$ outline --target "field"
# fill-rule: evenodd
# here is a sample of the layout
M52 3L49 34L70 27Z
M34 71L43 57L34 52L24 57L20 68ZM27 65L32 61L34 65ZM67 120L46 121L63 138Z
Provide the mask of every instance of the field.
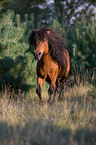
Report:
M48 97L46 92L46 88L43 88L43 98L44 102L45 102L43 106L41 106L40 107L38 98L35 93L35 90L31 91L26 95L20 92L20 89L18 95L14 94L14 90L11 95L7 88L5 88L5 91L1 93L0 100L0 145L96 145L96 90L94 86L89 84L88 85L88 81L83 83L78 84L80 85L74 85L72 88L71 86L66 88L63 101L59 102L57 97L56 95L56 100L54 104L49 106L46 102Z

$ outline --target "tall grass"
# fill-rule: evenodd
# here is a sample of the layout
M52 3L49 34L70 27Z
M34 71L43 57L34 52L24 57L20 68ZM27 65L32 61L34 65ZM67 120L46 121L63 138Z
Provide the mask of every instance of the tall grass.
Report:
M3 90L0 96L0 145L14 145L12 144L19 145L52 145L54 144L59 145L57 144L64 145L95 145L96 143L96 91L95 87L87 82L83 82L85 83L80 83L79 85L75 85L72 87L66 87L64 95L65 96L62 102L58 102L58 99L56 95L56 100L54 104L51 106L46 103L47 99L47 96L43 89L44 102L45 102L43 106L40 106L39 103L38 99L35 93L29 93L25 98L25 94L21 94L20 89L18 95L16 95L13 90L13 94L9 92L7 88L6 87L4 92Z

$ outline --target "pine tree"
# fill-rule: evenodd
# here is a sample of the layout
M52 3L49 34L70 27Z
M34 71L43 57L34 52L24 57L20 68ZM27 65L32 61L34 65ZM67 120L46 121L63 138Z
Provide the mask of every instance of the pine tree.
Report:
M14 21L15 17L13 12L12 11L8 11L8 12L2 14L0 20L0 89L1 89L5 86L10 86L11 89L15 88L13 89L17 90L19 89L24 90L28 90L31 85L35 86L34 85L34 81L35 70L33 69L35 64L36 63L32 63L33 56L31 52L27 52L29 45L25 42L23 40L24 35L25 31L25 28L23 24L21 24L18 26Z

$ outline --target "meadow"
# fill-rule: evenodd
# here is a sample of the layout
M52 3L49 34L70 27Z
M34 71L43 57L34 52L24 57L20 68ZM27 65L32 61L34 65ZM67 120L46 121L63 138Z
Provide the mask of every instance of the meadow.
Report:
M48 97L46 91L46 87L43 87L43 98L44 102L43 106L40 106L38 97L35 92L35 89L33 89L33 92L31 91L26 95L19 90L18 94L14 94L14 89L12 93L9 92L7 87L6 86L4 90L0 95L0 145L54 145L52 144L59 145L94 145L96 144L96 88L91 84L85 81L85 82L78 84L80 85L75 85L71 87L67 86L65 90L64 95L63 101L59 102L58 99L58 94L57 94L55 102L51 106L46 103Z

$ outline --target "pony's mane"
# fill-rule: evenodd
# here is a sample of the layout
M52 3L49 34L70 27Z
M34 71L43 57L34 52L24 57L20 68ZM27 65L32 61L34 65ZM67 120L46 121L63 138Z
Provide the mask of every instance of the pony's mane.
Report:
M67 52L65 48L67 47L65 46L67 46L65 41L61 36L51 29L45 26L42 26L41 29L34 31L34 29L29 39L31 45L32 44L36 46L37 45L37 41L39 40L43 42L46 38L48 41L49 51L51 55L52 59L56 60L59 66L64 67L65 65L65 61L67 60L64 60L64 51L65 53ZM51 33L48 33L49 32Z

